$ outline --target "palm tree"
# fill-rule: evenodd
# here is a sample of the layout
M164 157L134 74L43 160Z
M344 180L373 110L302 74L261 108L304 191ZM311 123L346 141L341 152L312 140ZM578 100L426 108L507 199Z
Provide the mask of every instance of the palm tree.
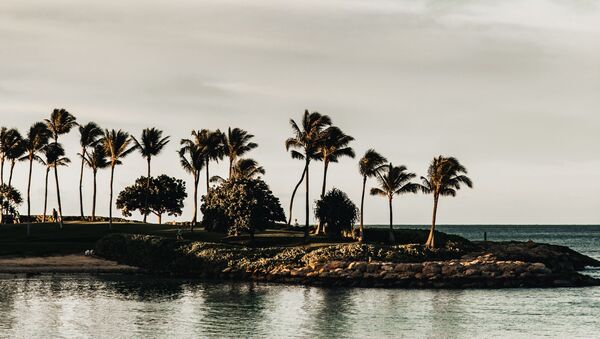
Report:
M92 212L92 221L95 221L96 213L96 207L97 185L97 173L99 169L103 169L109 167L110 163L107 159L107 155L106 151L102 145L96 145L92 150L92 151L87 153L86 157L84 158L87 165L92 169L93 173L93 189Z
M427 178L421 177L423 183L420 187L423 192L429 194L433 194L434 202L432 224L428 238L425 245L429 248L435 248L435 241L434 237L435 231L438 204L440 196L456 196L457 190L461 189L461 184L464 184L470 188L474 187L473 186L471 179L466 176L467 172L466 168L454 157L448 157L440 156L433 159L428 169Z
M50 119L45 119L45 123L50 131L55 144L58 144L58 139L59 135L65 134L69 133L71 129L78 125L74 116L70 113L64 109L54 109L51 114ZM54 169L56 186L57 198L60 220L60 226L62 229L63 223L62 205L61 203L60 190L58 174L58 166L59 165L55 164Z
M170 136L162 137L163 132L155 128L147 128L143 130L140 142L133 135L132 138L136 147L147 161L147 179L145 199L145 210L148 211L148 197L150 188L151 172L151 160L153 156L157 156L169 142ZM143 222L146 223L148 214L145 212Z
M260 175L264 175L266 173L263 167L258 164L258 162L250 158L244 159L239 159L235 164L232 169L232 177L239 178L251 179Z
M50 170L56 166L66 166L70 163L70 159L66 158L64 149L60 143L51 143L42 148L45 158L38 157L37 160L46 167L45 178L44 210L42 222L46 221L47 204L48 190L48 178Z
M360 239L363 240L364 230L364 203L365 193L367 178L373 177L377 175L379 170L388 160L373 149L369 149L359 161L359 172L363 178L362 187L361 201L360 214Z
M317 112L309 113L308 110L305 110L300 126L291 118L290 122L294 136L285 141L286 150L295 149L300 149L304 153L294 150L291 151L292 158L305 161L304 169L300 180L293 191L290 204L290 211L288 225L291 224L293 203L296 192L302 182L306 177L306 213L305 238L308 238L309 224L309 169L310 161L319 159L318 155L319 145L323 136L323 129L331 125L331 120L329 116L321 114Z
M394 195L397 195L409 193L417 193L421 185L409 181L417 176L413 173L406 172L407 168L404 166L393 166L391 162L390 164L382 166L377 172L377 180L380 187L372 188L370 192L371 195L377 195L387 197L389 205L389 211L390 229L389 236L390 242L394 242L395 238L393 228L393 213L392 204Z
M354 140L354 138L343 133L338 127L333 126L328 128L324 131L323 136L317 155L324 163L324 171L321 197L325 196L328 167L330 163L337 163L341 157L348 156L346 157L355 158L355 151L350 147L348 147L349 143Z
M80 213L81 218L84 219L83 198L83 183L84 165L86 161L87 151L88 147L93 147L97 144L101 137L103 133L102 129L94 122L90 122L85 125L79 125L80 138L81 154L80 152L81 159L81 163L79 185Z
M192 174L194 179L194 211L190 229L193 232L194 227L197 223L198 197L198 187L200 176L200 172L205 164L205 158L201 149L188 139L184 139L180 142L184 145L178 152L180 159L180 163L185 171Z
M196 147L198 152L202 153L204 158L206 169L206 182L207 194L210 188L209 183L210 183L209 164L211 160L216 161L223 159L225 152L225 136L220 130L212 131L205 129L198 131L192 131L192 135L193 139L183 139L181 144L185 147Z
M230 127L227 134L224 139L224 146L226 155L229 157L229 176L231 179L234 164L237 159L258 146L256 143L250 141L254 136L246 131L239 128L235 128L233 129Z
M15 130L14 136L11 144L6 151L6 157L10 162L10 168L8 186L12 188L12 181L14 169L16 162L24 155L26 151L24 142L22 137L20 133Z
M27 213L29 219L31 216L31 203L30 196L33 162L41 160L38 153L44 149L47 145L49 137L49 131L43 122L37 122L31 126L27 134L27 137L24 142L26 153L20 160L24 161L28 159L29 163L28 183L27 192Z
M11 151L22 139L20 133L15 129L8 129L3 126L0 130L0 184L4 184L4 165L5 161L8 157Z
M121 130L110 130L106 129L104 133L101 143L110 160L111 171L110 188L109 218L109 229L112 229L112 224L113 188L115 166L122 164L121 159L125 157L135 150L136 146L129 147L131 140L128 133Z

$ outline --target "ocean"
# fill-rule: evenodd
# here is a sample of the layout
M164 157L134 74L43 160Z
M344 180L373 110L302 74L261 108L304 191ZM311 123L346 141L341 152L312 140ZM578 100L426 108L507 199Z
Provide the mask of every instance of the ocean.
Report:
M0 275L0 338L190 338L195 337L322 338L600 338L600 287L543 289L472 290L406 290L350 288L327 288L256 283L220 282L120 275L43 275L29 278ZM473 240L482 240L485 231L489 240L530 240L568 246L600 260L600 226L557 226L456 225L439 227L440 231L462 235ZM396 226L402 228L420 226Z

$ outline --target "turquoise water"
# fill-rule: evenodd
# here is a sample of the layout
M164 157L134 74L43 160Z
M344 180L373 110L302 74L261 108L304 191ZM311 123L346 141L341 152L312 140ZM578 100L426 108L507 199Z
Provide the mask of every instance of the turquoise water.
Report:
M306 287L265 284L197 281L164 278L115 275L92 276L82 275L45 275L31 278L0 276L0 337L15 338L124 338L141 337L156 338L228 337L381 338L514 338L550 337L561 338L600 338L600 288L483 290L410 290ZM588 254L599 253L600 226L529 226L511 227L489 226L449 226L440 229L461 234L473 239L481 238L485 229L491 239L539 240L571 246Z

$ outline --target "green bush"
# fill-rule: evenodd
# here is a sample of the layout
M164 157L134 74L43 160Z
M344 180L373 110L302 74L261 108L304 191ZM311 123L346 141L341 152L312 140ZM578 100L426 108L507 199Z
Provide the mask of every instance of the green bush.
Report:
M322 225L327 226L327 235L334 238L342 237L342 231L351 232L353 224L358 220L358 210L356 206L345 193L335 188L330 191L321 199L316 202L315 215Z
M261 230L277 222L285 222L285 215L278 198L274 196L266 183L260 179L235 178L225 181L215 188L210 189L209 193L202 198L201 210L203 214L202 224L207 230L226 233L233 235L238 235L242 233L248 233L252 236L257 230Z

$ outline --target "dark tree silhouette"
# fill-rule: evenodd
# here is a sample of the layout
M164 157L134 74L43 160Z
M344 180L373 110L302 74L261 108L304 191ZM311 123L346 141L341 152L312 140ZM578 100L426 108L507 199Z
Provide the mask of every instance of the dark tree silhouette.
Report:
M254 136L246 131L239 128L233 128L229 127L227 135L225 135L224 144L225 152L229 159L229 178L231 178L234 165L239 157L240 157L259 146L255 143L250 141Z
M102 145L98 144L92 149L92 151L87 153L86 157L84 158L87 165L92 169L93 177L93 184L92 207L92 221L95 221L96 216L97 186L97 172L101 169L108 168L111 164L108 160L106 151Z
M37 160L46 167L45 172L45 185L43 217L42 222L46 222L47 208L48 186L48 179L50 170L56 166L66 166L70 163L70 159L65 156L65 151L60 143L53 142L47 145L43 148L44 158L39 157Z
M93 147L98 143L101 138L103 134L102 130L97 124L93 122L89 122L88 124L79 126L81 151L80 155L81 159L81 163L79 185L79 193L80 211L80 215L82 219L84 218L83 197L83 185L84 165L86 161L87 152L88 148Z
M377 176L379 169L387 162L386 158L382 156L373 149L369 149L363 156L359 161L359 171L363 179L362 185L362 189L360 209L360 238L362 241L364 234L364 204L366 185L367 179L373 177Z
M33 164L34 161L40 161L41 159L38 154L47 146L50 134L44 122L37 122L31 126L27 134L27 137L24 141L24 146L27 153L19 160L25 161L29 161L28 183L27 190L27 215L29 219L31 216L31 184Z

